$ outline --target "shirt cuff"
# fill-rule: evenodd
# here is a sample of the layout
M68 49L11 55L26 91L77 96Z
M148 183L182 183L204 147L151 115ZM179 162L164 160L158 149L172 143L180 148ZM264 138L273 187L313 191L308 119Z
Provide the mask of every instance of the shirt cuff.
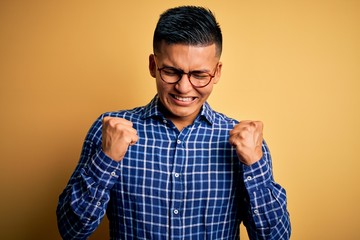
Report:
M118 178L120 173L119 164L119 163L115 161L110 158L100 149L93 155L91 162L88 166L88 168L87 175L97 184L101 186L106 189L112 188L113 184L114 185Z
M249 166L243 164L243 173L244 171L243 178L246 189L249 191L255 191L266 187L271 185L272 179L272 171L270 166L268 162L265 158L264 155L260 160Z

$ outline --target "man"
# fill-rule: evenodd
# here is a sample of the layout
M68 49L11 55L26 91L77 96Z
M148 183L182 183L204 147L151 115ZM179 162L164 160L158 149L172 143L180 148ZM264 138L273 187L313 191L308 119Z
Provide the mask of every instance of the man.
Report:
M213 87L220 79L222 66L220 59L222 48L222 36L220 28L213 15L209 10L199 7L188 6L170 9L162 14L155 30L153 43L154 53L149 56L149 68L151 76L155 78L157 89L157 94L148 105L130 110L106 113L100 116L94 123L86 137L79 163L59 200L57 211L59 231L64 239L85 239L96 229L106 212L109 220L111 239L239 239L239 223L244 222L250 239L290 239L290 223L286 203L286 193L273 179L270 153L262 135L262 123L257 121L243 121L239 122L211 109L206 101L212 91Z

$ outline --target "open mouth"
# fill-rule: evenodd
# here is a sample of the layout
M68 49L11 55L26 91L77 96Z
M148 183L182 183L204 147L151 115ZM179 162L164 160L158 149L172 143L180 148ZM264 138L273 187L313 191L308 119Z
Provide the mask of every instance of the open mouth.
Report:
M175 100L186 103L189 103L195 100L197 98L193 97L183 97L176 95L171 95Z

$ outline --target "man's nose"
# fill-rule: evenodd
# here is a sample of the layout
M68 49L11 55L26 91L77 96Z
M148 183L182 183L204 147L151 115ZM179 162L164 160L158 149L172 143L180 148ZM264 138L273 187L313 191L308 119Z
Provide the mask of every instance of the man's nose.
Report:
M180 79L176 84L176 89L180 92L187 92L193 89L193 87L190 81L190 75L187 73L183 73Z

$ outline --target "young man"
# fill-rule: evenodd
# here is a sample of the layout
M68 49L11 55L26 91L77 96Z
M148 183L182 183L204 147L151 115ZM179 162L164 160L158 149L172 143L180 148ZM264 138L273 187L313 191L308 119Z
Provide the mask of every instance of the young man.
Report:
M272 174L271 156L262 136L262 123L257 121L243 121L239 122L211 109L206 101L212 91L213 86L220 80L222 65L220 59L222 48L222 36L220 28L213 15L209 10L199 7L188 6L170 9L162 14L155 30L153 43L154 53L149 56L149 68L151 76L155 78L157 89L157 94L148 105L130 110L106 113L99 117L92 126L85 140L79 163L59 200L57 211L59 231L64 239L85 239L96 229L106 212L109 220L111 239L239 239L239 226L242 221L247 228L250 239L289 239L291 230L284 189L274 181Z

